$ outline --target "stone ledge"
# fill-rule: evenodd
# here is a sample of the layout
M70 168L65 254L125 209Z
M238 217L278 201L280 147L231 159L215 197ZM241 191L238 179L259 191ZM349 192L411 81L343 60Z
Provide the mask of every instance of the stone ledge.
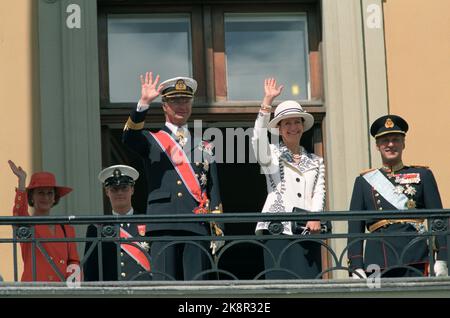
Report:
M381 279L381 288L369 288L365 280L283 280L261 281L232 281L164 282L83 282L79 288L70 288L61 283L10 283L6 282L0 283L0 297L109 297L192 297L251 297L266 298L281 297L285 298L294 297L423 297L450 297L450 278L432 277L434 278L401 278Z

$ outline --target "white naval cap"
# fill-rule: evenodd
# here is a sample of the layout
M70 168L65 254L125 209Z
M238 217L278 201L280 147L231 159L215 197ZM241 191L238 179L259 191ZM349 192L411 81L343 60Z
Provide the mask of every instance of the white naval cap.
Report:
M139 176L139 172L132 167L125 165L114 165L104 169L99 173L98 178L105 186L133 185Z
M166 98L179 97L193 97L197 89L197 81L192 78L186 77L176 77L167 80L161 83L162 88L161 95Z

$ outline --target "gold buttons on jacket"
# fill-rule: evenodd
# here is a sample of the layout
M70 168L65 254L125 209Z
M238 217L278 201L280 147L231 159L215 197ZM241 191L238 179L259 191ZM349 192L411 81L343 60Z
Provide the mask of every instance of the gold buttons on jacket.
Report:
M375 197L379 197L379 193L375 193Z
M64 260L60 260L60 263L63 264L66 262Z
M380 204L382 202L379 200L377 200L377 204Z
M177 196L180 198L184 195L180 192L176 194L178 195Z
M122 267L125 266L124 262L121 262L121 265Z
M181 180L177 180L177 185L181 185L182 183L182 181Z
M122 272L121 275L122 277L126 277L126 273Z
M377 210L381 210L380 211L384 209L381 207Z

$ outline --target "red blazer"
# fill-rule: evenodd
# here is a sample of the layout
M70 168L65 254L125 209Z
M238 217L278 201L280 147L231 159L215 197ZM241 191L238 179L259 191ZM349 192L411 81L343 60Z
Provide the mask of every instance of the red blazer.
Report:
M68 265L73 264L79 265L80 262L75 242L42 242L41 244L63 276L67 279L74 271L67 272ZM61 280L44 255L36 245L35 251L36 261L36 281L61 281ZM51 232L48 225L35 225L35 238L75 238L75 229L70 225L55 225L55 235ZM24 271L22 275L21 281L33 281L32 270L32 243L21 243L21 248L24 265ZM14 216L29 216L28 209L27 191L16 190L15 203L13 209ZM65 235L63 230L63 226L65 230Z

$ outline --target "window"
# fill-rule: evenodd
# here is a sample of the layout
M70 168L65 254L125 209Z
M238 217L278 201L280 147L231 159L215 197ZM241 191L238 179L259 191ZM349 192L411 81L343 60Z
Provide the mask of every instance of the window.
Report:
M122 0L98 0L100 81L102 115L107 122L117 122L125 120L129 110L138 100L140 93L139 75L150 70L161 76L161 81L176 76L193 76L198 83L192 119L201 118L207 121L221 120L233 113L233 121L252 121L263 94L262 89L263 78L274 77L286 87L278 101L293 99L300 101L309 111L312 106L315 113L323 113L322 75L319 45L321 40L320 27L320 1L301 1L289 3L278 1L265 2L264 5L244 1L227 4L211 2L196 4L189 1L165 2ZM153 115L149 121L161 122L162 114L157 107L150 110Z
M191 30L189 14L149 14L145 15L139 14L134 15L128 14L107 14L108 33L107 37L108 43L109 89L110 103L135 102L139 92L139 75L150 67L155 74L159 74L163 80L182 74L193 77L192 68Z
M279 83L283 83L285 87L283 99L309 100L309 78L307 29L306 14L302 13L293 14L287 13L242 14L238 13L226 13L224 17L225 29L225 45L227 88L227 100L252 100L261 95L261 84L265 78L271 76L276 77Z

